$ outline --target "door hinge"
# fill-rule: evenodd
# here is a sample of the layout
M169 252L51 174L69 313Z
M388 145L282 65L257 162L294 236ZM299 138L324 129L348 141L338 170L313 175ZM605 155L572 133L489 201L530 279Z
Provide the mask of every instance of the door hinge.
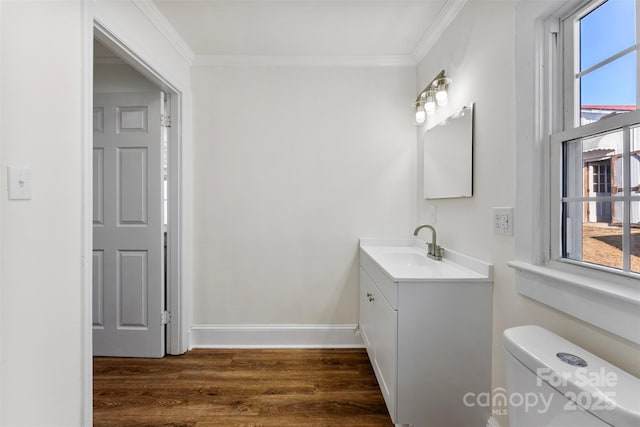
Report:
M169 128L171 128L172 120L171 121L171 116L168 115L166 116L163 115L161 118L161 126Z
M168 324L171 320L171 313L165 310L164 312L163 310L161 317L162 325L164 325Z
M549 32L556 35L560 33L561 22L560 19L551 19L549 22Z

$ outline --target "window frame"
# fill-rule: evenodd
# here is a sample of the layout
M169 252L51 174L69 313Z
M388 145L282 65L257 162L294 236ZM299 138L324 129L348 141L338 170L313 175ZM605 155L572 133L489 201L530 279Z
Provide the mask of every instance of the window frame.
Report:
M562 111L562 116L558 113L554 119L555 126L550 135L550 173L551 181L550 202L551 212L550 219L549 260L555 262L564 262L587 268L594 268L611 273L640 278L640 274L631 272L630 265L630 211L631 201L639 200L632 197L627 187L622 195L615 198L623 202L623 270L563 257L562 211L561 192L563 182L562 146L564 142L586 138L623 129L624 140L623 165L623 182L630 183L629 127L640 124L640 118L638 110L602 119L582 126L581 119L580 78L575 77L580 74L580 47L576 42L580 36L579 21L603 5L609 0L587 0L576 3L569 13L561 15L556 41L556 54L551 59L553 72L561 78L550 88L555 94L555 99L563 105L554 111ZM638 49L638 34L636 34L636 44L613 54L586 69L594 71L636 50L636 61L640 61ZM637 6L636 11L636 33L638 33L639 11ZM636 84L636 93L640 89L640 85ZM638 73L640 68L637 64Z
M518 293L640 345L640 286L637 278L619 274L606 268L597 268L552 259L552 235L559 236L556 228L560 222L561 212L558 207L561 188L554 184L561 182L561 144L554 144L557 151L553 153L551 135L563 135L566 104L563 98L563 69L557 65L567 52L560 45L562 21L593 2L582 0L561 1L552 0L548 2L526 2L516 5L515 42L516 66L516 159L517 181L516 186L515 239L516 259L507 264L515 270L515 286ZM610 119L622 120L627 113ZM566 132L580 132L572 129Z
M550 179L551 183L550 196L551 219L550 224L550 250L549 263L557 262L570 264L582 268L596 269L605 272L632 278L636 280L640 279L640 273L630 271L630 207L632 201L640 201L640 196L631 196L630 185L631 178L630 174L629 135L631 127L640 125L640 109L571 129L555 133L550 136ZM562 203L563 167L562 148L564 142L585 138L622 129L624 139L623 148L623 182L626 183L622 196L615 196L615 200L624 202L623 223L623 270L562 257L562 241L563 237L561 228L563 222ZM588 196L583 199L590 199Z
M640 71L640 22L640 4L636 9L636 44L613 54L584 70L580 70L580 53L575 41L580 38L578 22L609 0L582 0L573 2L574 6L569 13L561 15L559 31L559 48L562 52L555 61L554 67L558 68L557 62L561 61L560 65L562 78L562 83L559 88L563 96L561 100L563 110L562 127L553 130L566 130L576 127L580 127L580 109L581 105L579 80L574 77L580 74L587 75L635 51L636 55L636 68ZM640 84L636 84L636 103L640 103Z

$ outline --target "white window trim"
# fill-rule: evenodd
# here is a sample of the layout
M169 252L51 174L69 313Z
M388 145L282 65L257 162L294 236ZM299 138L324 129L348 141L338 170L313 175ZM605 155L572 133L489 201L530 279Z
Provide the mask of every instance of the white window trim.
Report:
M566 16L585 1L556 1L552 2L521 2L516 9L516 134L517 139L516 156L517 167L516 206L516 260L507 264L516 270L516 288L519 293L640 345L640 284L637 278L608 272L604 269L594 269L565 262L551 260L550 220L552 209L552 184L551 172L559 174L558 164L551 165L551 147L548 136L562 125L555 122L554 111L563 106L552 86L560 85L563 77L553 73L552 61L557 55L552 33L559 30L561 17Z
M550 260L560 260L562 256L562 246L560 236L560 226L562 222L561 202L562 196L562 142L581 139L596 135L628 128L623 133L628 136L629 128L637 127L640 122L640 110L622 114L552 135L550 145L550 162L552 166L550 172L550 203L552 216L551 221L551 235L556 237L551 237ZM624 164L624 176L623 180L626 184L622 196L616 196L615 201L625 202L623 228L625 234L630 231L630 205L632 201L637 201L639 197L630 195L630 173L629 150L630 141L625 137L623 160ZM599 265L594 267L609 273L627 276L640 281L640 274L630 272L630 256L623 256L624 272ZM628 255L630 251L630 241L629 237L623 237L623 252ZM577 265L586 266L580 261L572 261ZM573 262L567 258L564 262Z

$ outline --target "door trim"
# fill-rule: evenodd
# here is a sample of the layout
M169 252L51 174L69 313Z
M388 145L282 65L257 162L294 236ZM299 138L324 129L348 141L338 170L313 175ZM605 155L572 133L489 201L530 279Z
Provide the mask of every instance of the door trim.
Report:
M83 40L83 98L82 191L81 222L82 234L82 285L81 289L82 309L81 317L82 343L82 425L91 425L93 421L93 394L92 295L92 267L93 233L92 210L93 204L92 171L93 135L93 42L95 37L116 53L126 62L148 79L156 84L170 96L172 119L168 168L169 182L169 207L167 253L167 281L166 302L168 310L172 313L171 322L167 325L166 350L167 354L181 354L187 350L187 337L182 327L184 307L182 276L183 255L182 246L182 215L183 203L182 192L183 126L182 121L183 93L159 72L142 59L138 53L131 49L112 31L95 17L90 7L85 2L84 11Z
M127 47L107 29L101 24L94 20L94 37L119 56L126 62L152 82L158 85L170 98L170 104L172 120L169 142L169 159L168 164L169 186L169 215L167 227L167 290L166 297L168 310L173 314L167 329L167 354L182 354L186 348L186 344L182 344L183 338L181 332L181 268L182 262L181 239L182 233L181 210L182 205L181 190L181 146L181 106L182 96L180 91L146 63L134 52Z

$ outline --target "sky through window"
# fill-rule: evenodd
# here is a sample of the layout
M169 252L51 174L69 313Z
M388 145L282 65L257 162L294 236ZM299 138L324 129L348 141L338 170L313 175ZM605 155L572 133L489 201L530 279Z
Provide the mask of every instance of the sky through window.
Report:
M580 20L580 71L584 71L597 64L635 45L636 41L636 0L609 0ZM637 102L636 52L633 51L614 61L590 72L581 78L581 106L636 106Z

